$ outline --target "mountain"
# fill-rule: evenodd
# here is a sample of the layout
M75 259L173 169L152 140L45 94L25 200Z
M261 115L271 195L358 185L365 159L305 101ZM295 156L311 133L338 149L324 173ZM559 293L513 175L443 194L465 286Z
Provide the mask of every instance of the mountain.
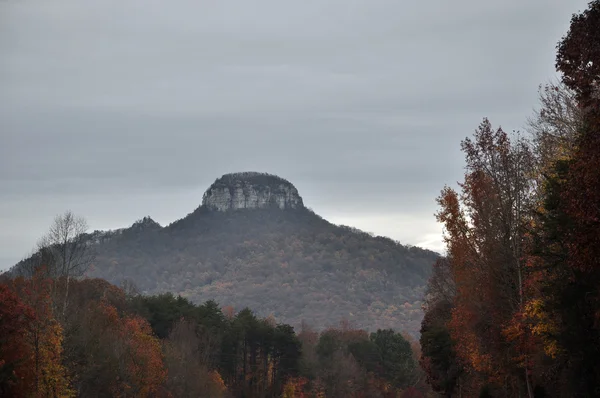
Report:
M438 255L433 252L415 247L408 247L383 237L375 237L353 228L333 225L305 207L297 190L289 181L273 175L247 172L223 175L208 188L199 207L182 219L163 228L149 217L138 221L128 228L114 231L96 231L89 236L97 249L97 260L87 275L104 278L117 285L124 280L132 281L143 293L175 292L198 303L211 299L237 310L248 307L261 316L273 315L278 321L299 325L302 320L317 328L338 324L340 320L347 319L356 326L373 330L390 327L417 334L422 317L421 302L432 264Z

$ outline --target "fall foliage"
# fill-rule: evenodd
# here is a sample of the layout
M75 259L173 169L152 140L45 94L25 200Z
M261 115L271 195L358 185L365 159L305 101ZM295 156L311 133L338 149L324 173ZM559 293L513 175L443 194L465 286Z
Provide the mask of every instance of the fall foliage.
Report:
M600 62L600 1L592 1L584 12L573 16L570 29L558 46L556 68L562 75L562 83L548 85L540 94L542 108L529 122L530 137L510 136L485 119L472 138L462 142L467 172L458 192L446 186L439 197L438 219L444 226L448 257L435 264L429 284L421 332L422 364L432 388L446 396L566 396L589 397L598 396L600 375L600 182L600 99L598 88L598 66Z
M130 285L124 290L100 279L74 279L70 281L67 316L54 318L51 289L66 289L66 284L54 280L41 270L29 278L20 277L0 284L0 295L3 305L0 309L0 390L4 396L161 397L283 397L343 396L354 397L375 396L390 397L405 393L409 396L418 396L428 389L420 380L416 365L418 348L409 335L404 336L389 329L370 334L366 331L352 328L348 322L320 333L307 331L297 334L290 325L277 322L274 317L259 318L248 308L236 312L231 308L222 310L214 300L197 306L183 297L170 294L143 297ZM58 292L59 301L56 306L60 312L63 307L64 292Z
M33 367L30 362L32 355L31 348L23 337L33 321L35 314L32 308L24 303L20 298L9 286L2 284L0 288L0 329L0 370L0 395L27 396L26 392L34 385L34 376L31 371Z
M3 380L6 386L0 389L9 391L11 395L20 396L62 396L66 397L74 395L66 369L63 363L63 329L59 322L55 319L50 294L52 285L50 280L44 277L42 272L36 272L31 279L18 278L7 285L1 285L0 290L6 298L7 307L1 319L2 327L6 333L7 341L2 344L2 355L0 361L9 373Z
M336 325L342 319L350 319L359 327L372 330L390 328L407 330L416 338L422 317L421 301L431 265L439 255L431 251L403 245L388 238L376 237L352 228L333 225L307 209L256 209L244 211L216 212L200 207L184 218L164 227L147 218L123 230L96 232L86 235L95 245L96 256L92 267L88 268L87 276L101 278L119 286L124 281L131 281L145 294L175 293L199 303L211 300L237 308L250 307L261 316L274 315L278 319L297 327L303 319L320 328ZM15 268L15 272L27 265L25 260Z
M468 397L600 397L600 0L595 0L581 13L573 15L569 30L557 46L556 67L562 80L540 88L540 108L528 122L528 134L508 133L485 117L472 135L459 143L465 158L465 173L457 187L445 186L438 197L437 220L444 226L445 256L328 223L304 207L284 213L270 209L221 214L202 207L166 228L146 218L123 230L87 234L85 221L69 212L58 217L36 252L0 281L0 397L243 397L247 398L370 397ZM388 326L404 325L406 330L395 330Z

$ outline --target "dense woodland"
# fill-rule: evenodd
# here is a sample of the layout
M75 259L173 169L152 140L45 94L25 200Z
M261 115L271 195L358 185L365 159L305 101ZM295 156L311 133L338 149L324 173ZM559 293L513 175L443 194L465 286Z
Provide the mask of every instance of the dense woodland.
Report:
M371 333L353 328L346 322L318 333L305 324L298 333L290 325L279 323L273 318L260 318L247 308L235 313L231 307L220 308L213 300L197 306L186 299L169 293L153 296L141 296L130 283L118 288L104 280L90 278L69 280L69 275L62 275L62 264L73 264L59 255L61 247L55 246L52 251L57 256L51 267L39 266L32 277L7 279L0 284L0 387L0 396L23 397L283 397L325 397L367 396L372 397L418 396L427 389L424 375L418 368L418 345L415 340L389 329Z
M69 212L58 217L31 257L0 279L0 396L23 397L414 397L600 397L600 21L600 0L595 0L584 13L573 15L569 31L559 43L556 64L562 80L540 88L541 107L529 121L527 134L507 134L485 118L472 137L461 141L466 163L464 179L456 189L444 187L438 199L438 219L445 227L446 257L430 256L434 263L423 300L424 313L419 343L408 334L386 328L368 331L346 322L318 331L306 322L295 328L274 316L258 316L250 309L263 304L246 291L241 299L235 286L242 278L275 273L277 285L258 285L255 293L277 291L270 300L307 295L336 307L336 283L347 283L339 268L365 275L365 284L348 292L368 304L371 292L386 284L404 286L401 275L417 280L429 276L420 249L405 248L385 239L364 240L360 232L331 226L309 212L276 213L248 212L217 216L200 209L165 230L147 218L124 231L87 235L85 221ZM251 226L264 225L264 231L239 237L232 254L218 244L245 218ZM150 260L165 254L160 233L179 237L170 241L181 254L172 256L170 272ZM121 280L119 287L101 278L82 277L99 259L112 265L104 271ZM232 276L230 285L212 282L224 262ZM198 275L184 265L201 251L206 253ZM273 306L267 312L297 311L296 306ZM298 228L313 232L317 224L322 229L310 241ZM182 291L184 296L170 293L144 294L153 289ZM310 269L308 281L297 281L299 269ZM376 312L365 323L376 324L387 312ZM117 255L125 243L134 248L128 255ZM398 264L404 274L395 274L388 264ZM407 298L388 297L400 307ZM328 289L312 284L324 279ZM136 271L139 284L130 282ZM193 235L180 232L191 230L200 231ZM418 260L405 260L412 253Z
M592 1L585 12L573 16L569 32L559 43L556 64L563 80L540 89L541 107L530 121L527 135L509 135L484 120L473 136L461 142L466 161L465 175L457 190L447 187L440 193L438 219L445 227L447 258L438 260L429 283L420 340L423 352L421 363L433 388L444 396L485 397L600 397L600 30L600 1Z

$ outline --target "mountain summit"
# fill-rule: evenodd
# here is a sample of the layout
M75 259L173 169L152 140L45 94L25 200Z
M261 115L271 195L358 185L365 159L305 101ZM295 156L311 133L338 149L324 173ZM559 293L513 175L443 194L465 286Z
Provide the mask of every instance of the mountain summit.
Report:
M249 172L226 174L219 178L208 188L203 197L202 205L209 209L221 211L244 209L253 209L275 207L282 209L297 208L303 208L303 202L296 188L288 181L280 177L265 173Z

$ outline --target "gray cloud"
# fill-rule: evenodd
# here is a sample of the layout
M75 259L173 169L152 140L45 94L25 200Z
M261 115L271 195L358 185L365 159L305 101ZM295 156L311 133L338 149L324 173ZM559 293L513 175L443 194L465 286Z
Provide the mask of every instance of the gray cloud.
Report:
M538 0L497 3L470 1L317 0L294 2L276 0L230 1L52 0L0 1L0 265L6 266L27 253L55 215L69 208L87 217L93 229L121 227L148 213L164 224L184 216L200 203L203 190L222 173L245 170L269 171L289 179L298 187L308 206L332 221L354 225L410 243L441 249L440 230L434 219L435 198L443 185L460 179L463 165L458 142L474 130L484 115L507 130L519 129L535 105L537 85L553 77L554 45L567 30L571 14L586 7L586 1Z

